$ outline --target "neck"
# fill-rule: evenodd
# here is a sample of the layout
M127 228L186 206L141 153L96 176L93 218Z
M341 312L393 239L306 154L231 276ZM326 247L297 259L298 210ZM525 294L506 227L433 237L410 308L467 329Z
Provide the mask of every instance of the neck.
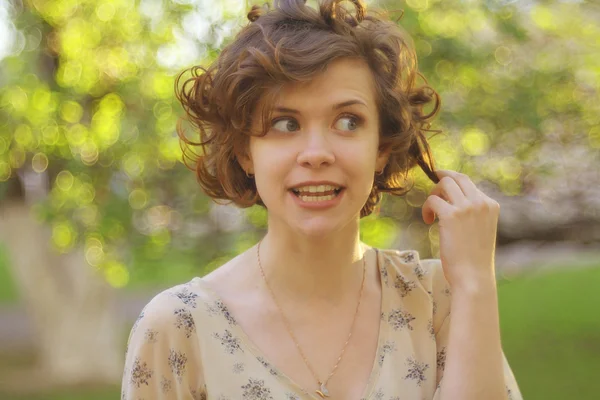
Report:
M304 302L321 302L337 303L341 302L349 295L355 296L355 288L359 287L362 279L363 269L363 254L366 248L359 240L358 221L355 227L339 232L327 238L304 238L292 237L270 230L260 244L260 259L265 275L270 287L277 293L283 293L291 300L300 300Z

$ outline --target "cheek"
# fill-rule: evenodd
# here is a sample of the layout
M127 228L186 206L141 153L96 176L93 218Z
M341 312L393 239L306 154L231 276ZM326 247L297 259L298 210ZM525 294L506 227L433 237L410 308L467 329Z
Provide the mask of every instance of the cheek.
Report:
M350 183L354 183L356 191L367 196L371 192L374 182L376 162L376 156L375 151L366 150L365 147L370 145L366 144L360 151L356 152L353 157L349 158L346 164L346 169L349 173Z
M282 166L282 162L276 157L265 157L259 159L259 161L254 163L255 171L255 180L258 192L262 200L268 205L271 199L282 196L280 195L284 190L285 175L286 171Z
M374 174L376 154L371 147L370 143L366 143L362 146L358 146L346 152L344 158L347 169L353 172L352 174L362 178L366 176L370 176Z

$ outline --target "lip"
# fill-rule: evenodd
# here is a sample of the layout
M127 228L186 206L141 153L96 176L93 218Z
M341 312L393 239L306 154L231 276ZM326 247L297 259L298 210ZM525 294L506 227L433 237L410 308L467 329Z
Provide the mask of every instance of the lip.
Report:
M342 189L337 196L330 200L316 201L306 202L302 201L299 197L294 194L291 189L288 191L293 200L298 206L302 208L314 210L325 209L333 207L339 204L341 200L345 193L345 188ZM332 183L319 183L322 184L328 184L333 185ZM311 185L315 185L312 182Z

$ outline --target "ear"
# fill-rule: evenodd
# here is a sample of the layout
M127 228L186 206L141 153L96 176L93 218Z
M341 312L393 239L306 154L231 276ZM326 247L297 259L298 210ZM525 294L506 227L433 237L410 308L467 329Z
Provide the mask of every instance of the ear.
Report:
M380 171L384 171L383 170L387 164L391 153L391 146L388 146L388 147L381 149L378 150L378 154L376 160L375 168L376 172Z
M250 154L249 149L236 149L235 156L242 169L248 174L254 174L253 162Z

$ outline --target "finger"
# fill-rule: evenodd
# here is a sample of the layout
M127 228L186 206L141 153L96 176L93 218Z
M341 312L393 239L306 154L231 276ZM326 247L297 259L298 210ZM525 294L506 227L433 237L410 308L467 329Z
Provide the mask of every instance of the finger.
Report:
M445 197L452 205L459 206L466 206L469 202L465 195L457 183L453 178L449 176L444 176L437 185L441 191L443 191Z
M438 184L430 191L429 196L430 196L434 195L439 197L450 204L452 204L452 203L446 194L443 188Z
M439 220L440 219L443 218L454 210L454 206L450 204L446 201L440 197L436 195L430 195L425 201L422 208L422 216L425 223L429 225L434 222L437 214Z
M466 199L473 201L479 198L481 193L474 183L472 181L468 175L454 171L448 170L437 170L436 173L441 180L443 177L447 176L453 179L461 190Z

